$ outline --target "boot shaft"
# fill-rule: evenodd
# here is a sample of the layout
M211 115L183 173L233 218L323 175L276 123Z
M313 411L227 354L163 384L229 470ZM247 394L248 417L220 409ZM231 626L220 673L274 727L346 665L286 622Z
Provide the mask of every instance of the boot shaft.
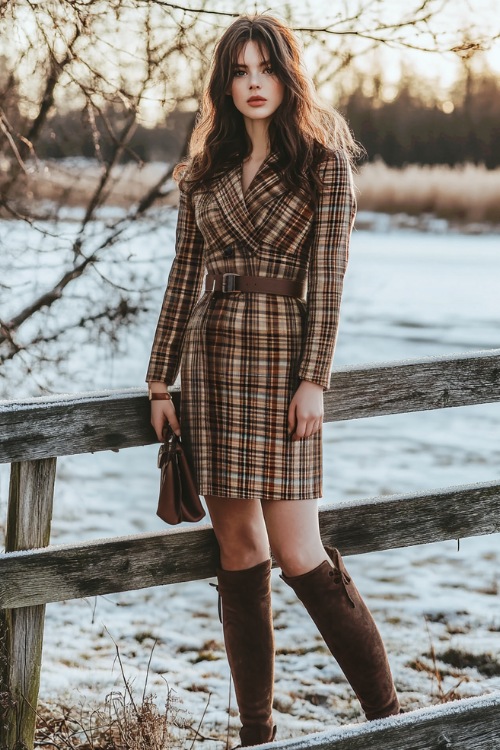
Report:
M357 696L368 720L399 713L399 704L396 694L384 644L374 620L347 570L337 549L325 548L335 567L326 560L313 570L300 576L288 577L282 574L282 578L295 592L306 608Z
M227 656L231 671L242 725L240 736L242 746L249 746L271 741L275 733L272 714L275 651L271 599L271 561L267 560L252 568L239 571L229 571L218 569L217 574L222 616L222 623Z

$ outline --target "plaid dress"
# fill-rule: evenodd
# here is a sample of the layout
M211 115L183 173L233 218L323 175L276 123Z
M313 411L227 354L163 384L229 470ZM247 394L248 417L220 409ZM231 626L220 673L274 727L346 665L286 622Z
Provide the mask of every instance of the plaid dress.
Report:
M244 196L242 188L242 165L230 169L208 189L197 190L190 196L181 191L176 236L176 250L155 335L146 380L173 384L180 371L181 403L179 418L183 445L191 456L200 494L230 498L276 500L298 500L322 498L322 430L303 440L292 441L287 429L288 406L302 378L328 388L337 332L343 281L356 206L350 166L344 153L330 151L317 168L323 185L316 211L306 199L285 188L276 165L277 155L273 150L261 165ZM203 291L205 271L219 274L228 272L307 280L307 300L277 294L238 292L228 293Z

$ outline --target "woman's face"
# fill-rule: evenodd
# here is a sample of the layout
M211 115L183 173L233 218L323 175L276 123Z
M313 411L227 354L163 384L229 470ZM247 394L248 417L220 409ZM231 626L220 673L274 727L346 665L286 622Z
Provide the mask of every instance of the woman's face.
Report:
M253 41L248 41L238 55L237 66L233 71L232 83L230 91L234 104L244 117L253 120L261 120L270 119L283 100L284 90L284 85L275 75L270 66L269 60L263 59L258 44Z

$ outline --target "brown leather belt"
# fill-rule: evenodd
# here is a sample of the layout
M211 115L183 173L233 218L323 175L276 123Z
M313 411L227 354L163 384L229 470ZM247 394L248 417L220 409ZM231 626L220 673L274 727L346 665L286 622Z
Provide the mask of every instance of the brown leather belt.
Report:
M205 291L232 292L258 292L271 293L306 298L306 280L295 280L283 278L260 276L249 276L232 273L227 273L223 274L207 274L205 282Z

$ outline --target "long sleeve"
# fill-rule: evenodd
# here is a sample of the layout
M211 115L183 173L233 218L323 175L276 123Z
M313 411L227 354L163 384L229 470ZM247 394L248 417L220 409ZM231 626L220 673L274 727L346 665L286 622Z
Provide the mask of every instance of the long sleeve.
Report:
M187 324L192 311L200 295L204 274L203 249L203 238L197 226L190 197L181 190L176 232L175 255L171 268L153 343L146 377L146 381L164 381L169 385L173 384L179 371L180 365L182 344Z
M298 374L300 378L320 384L325 389L330 388L330 372L337 336L343 281L348 259L350 237L356 210L356 202L350 165L346 155L340 151L330 153L321 168L320 176L323 185L317 206L308 277L307 318L304 345Z

